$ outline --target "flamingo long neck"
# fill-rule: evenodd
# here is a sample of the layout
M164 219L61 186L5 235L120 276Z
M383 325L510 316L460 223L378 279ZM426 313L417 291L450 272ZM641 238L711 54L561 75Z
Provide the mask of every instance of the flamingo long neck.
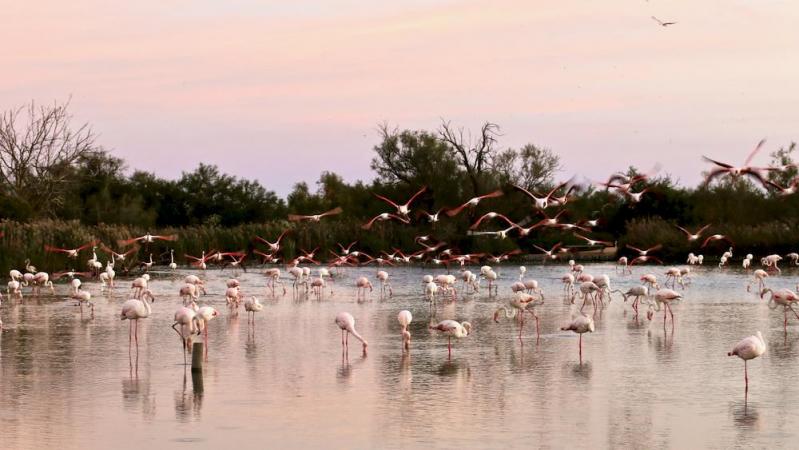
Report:
M173 250L170 250L170 259L171 263L174 263L174 254Z
M349 326L348 328L347 326L347 331L350 333L357 339L363 343L365 343L364 338L357 332L353 326Z

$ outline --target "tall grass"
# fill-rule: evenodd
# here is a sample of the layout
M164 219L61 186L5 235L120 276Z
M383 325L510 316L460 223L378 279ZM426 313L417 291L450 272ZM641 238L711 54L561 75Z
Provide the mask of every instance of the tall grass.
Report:
M299 254L300 249L312 250L318 246L317 258L324 261L330 258L329 250L339 251L336 243L358 242L357 248L375 256L382 250L398 248L408 252L421 248L413 240L419 234L432 234L460 252L502 252L520 245L522 250L535 253L531 245L536 242L548 247L559 238L570 244L583 244L569 235L558 237L550 234L521 240L465 237L465 230L452 223L443 223L431 232L427 225L418 228L389 222L379 223L370 231L361 230L359 222L352 220L336 220L299 224L282 221L227 227L208 225L152 230L134 226L100 224L96 226L83 225L77 221L43 220L29 223L7 221L0 223L4 236L0 240L0 269L5 273L12 268L21 268L26 258L40 270L55 271L69 269L84 270L92 250L83 251L78 259L72 260L61 254L44 252L44 244L65 248L74 248L95 239L118 251L124 250L117 245L117 241L147 234L178 234L178 240L173 242L157 242L141 249L129 262L133 264L148 259L150 252L157 263L168 262L168 249L174 249L178 264L187 264L184 254L199 256L202 251L217 250L230 251L259 249L265 252L266 246L255 241L257 235L273 241L285 228L291 230L282 243L282 256L287 260ZM664 247L655 255L668 262L683 262L688 252L702 253L711 261L727 249L727 243L715 242L700 250L701 241L692 243L671 223L659 218L630 220L619 238L618 245L622 253L633 255L632 251L623 249L626 243L643 249L660 242ZM771 253L785 254L799 249L799 228L780 222L771 222L757 226L714 226L714 232L729 235L734 242L736 257L750 252L759 256ZM98 250L102 262L108 258ZM253 263L257 258L254 254L248 262Z

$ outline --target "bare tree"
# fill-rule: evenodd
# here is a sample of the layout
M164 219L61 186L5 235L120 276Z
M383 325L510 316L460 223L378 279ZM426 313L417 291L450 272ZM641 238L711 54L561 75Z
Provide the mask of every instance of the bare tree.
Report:
M531 191L543 189L553 184L555 173L561 169L559 156L549 149L536 146L532 144L526 144L520 149L507 149L494 155L491 161L492 169L496 178L503 184L513 183Z
M32 209L40 215L52 215L52 208L61 205L72 167L81 156L99 150L95 145L96 136L87 123L73 129L71 125L72 117L68 112L69 102L47 106L38 106L33 102L18 108L8 110L0 114L0 182L7 194L29 203Z
M454 128L449 121L443 121L438 131L440 139L450 147L469 177L475 195L481 195L481 183L484 171L490 168L492 154L495 150L496 138L501 135L499 125L486 121L481 127L478 138L474 138L470 132L464 132L463 127Z

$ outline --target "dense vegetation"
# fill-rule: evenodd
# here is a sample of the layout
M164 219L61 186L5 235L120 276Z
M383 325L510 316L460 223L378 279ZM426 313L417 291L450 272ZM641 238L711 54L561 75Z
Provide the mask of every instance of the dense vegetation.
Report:
M43 253L42 243L73 248L95 237L113 246L117 240L149 232L178 233L182 239L170 244L178 254L197 254L207 248L234 250L260 248L251 239L257 234L272 240L287 226L294 229L285 243L285 256L292 257L298 248L336 249L335 243L359 240L360 249L369 252L398 248L415 251L414 235L432 234L463 252L500 252L518 247L533 253L532 243L547 247L555 243L582 244L571 233L554 230L537 231L524 238L497 239L467 235L468 227L482 211L500 211L515 221L530 224L540 219L527 196L509 186L515 183L531 190L546 191L565 173L555 152L529 144L519 149L500 148L500 127L487 122L474 136L443 121L435 130L398 130L385 125L379 127L381 142L373 148L372 168L377 176L372 182L346 183L338 174L323 172L314 187L299 182L284 200L258 182L223 174L215 166L202 165L172 181L150 173L127 169L125 162L98 147L88 126L72 127L64 104L40 108L30 107L9 111L0 117L0 216L4 221L0 266L18 265L27 257L46 266L63 268L64 258ZM780 196L744 180L723 180L708 187L678 187L666 176L657 176L635 188L649 186L650 190L637 205L607 190L586 186L568 206L565 220L600 219L591 237L641 246L663 243L662 258L672 260L683 259L688 251L698 251L698 244L689 244L674 224L694 229L711 222L711 232L730 235L739 253L791 252L799 242L795 221L799 215L798 195ZM392 222L378 223L369 233L359 227L372 216L392 209L372 196L375 192L403 202L422 185L429 188L412 207L429 211L455 206L476 195L502 188L506 195L483 202L478 209L453 218L444 217L433 229L420 217L407 226ZM319 224L292 224L284 221L289 213L316 213L341 205L345 213ZM57 121L53 138L37 140L35 130L54 110ZM793 144L771 154L773 164L791 164L794 150ZM796 176L795 168L769 176L784 187ZM725 244L719 243L704 251L708 256L720 253ZM492 230L505 228L495 221L480 228ZM167 247L159 244L152 249L156 258ZM41 158L24 166L24 155ZM27 120L20 120L20 112L28 112ZM624 170L628 174L638 173L633 167Z

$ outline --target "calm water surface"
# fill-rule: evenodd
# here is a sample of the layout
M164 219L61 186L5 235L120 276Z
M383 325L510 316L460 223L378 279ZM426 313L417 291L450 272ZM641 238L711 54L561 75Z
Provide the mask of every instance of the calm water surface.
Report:
M268 297L260 271L239 274L244 293L258 295L266 306L249 328L244 311L235 317L224 306L224 282L232 273L205 272L209 293L200 303L215 306L223 315L211 322L209 360L202 376L194 379L184 366L179 339L170 327L184 273L154 278L150 286L157 297L151 317L140 322L139 369L131 371L128 356L128 322L118 320L121 303L128 298L129 281L120 279L114 293L103 296L97 283L83 283L94 294L95 318L61 296L2 303L1 313L5 328L0 335L0 415L2 448L283 448L546 447L724 448L789 446L797 439L799 351L799 327L791 321L785 339L781 315L744 290L747 276L738 270L695 269L694 283L685 290L685 300L675 306L676 332L664 332L661 314L652 321L634 320L629 306L615 299L597 319L597 332L585 335L582 366L578 360L577 335L559 330L570 318L570 305L562 298L559 278L566 266L528 267L527 278L537 278L546 292L546 303L537 309L541 320L541 339L536 345L534 324L528 322L520 345L514 321L491 322L492 312L510 296L509 285L519 277L516 266L500 267L500 299L489 298L486 291L431 310L421 294L420 278L431 269L391 268L394 297L355 303L353 281L360 274L374 278L375 268L345 270L336 281L335 295L323 298ZM749 363L750 393L745 404L742 361L725 355L739 339L761 330L769 346L766 355ZM357 327L370 343L366 358L354 344L347 360L342 358L339 330L332 321L340 310L353 313ZM449 318L473 323L473 335L453 343L452 360L447 359L447 340L426 330L429 323ZM589 265L586 272L611 275L614 287L627 289L646 271L665 272L663 268L637 268L633 276L615 275L612 265ZM403 356L396 312L407 308L413 313L411 353ZM771 287L794 287L799 273L786 271L768 281Z

